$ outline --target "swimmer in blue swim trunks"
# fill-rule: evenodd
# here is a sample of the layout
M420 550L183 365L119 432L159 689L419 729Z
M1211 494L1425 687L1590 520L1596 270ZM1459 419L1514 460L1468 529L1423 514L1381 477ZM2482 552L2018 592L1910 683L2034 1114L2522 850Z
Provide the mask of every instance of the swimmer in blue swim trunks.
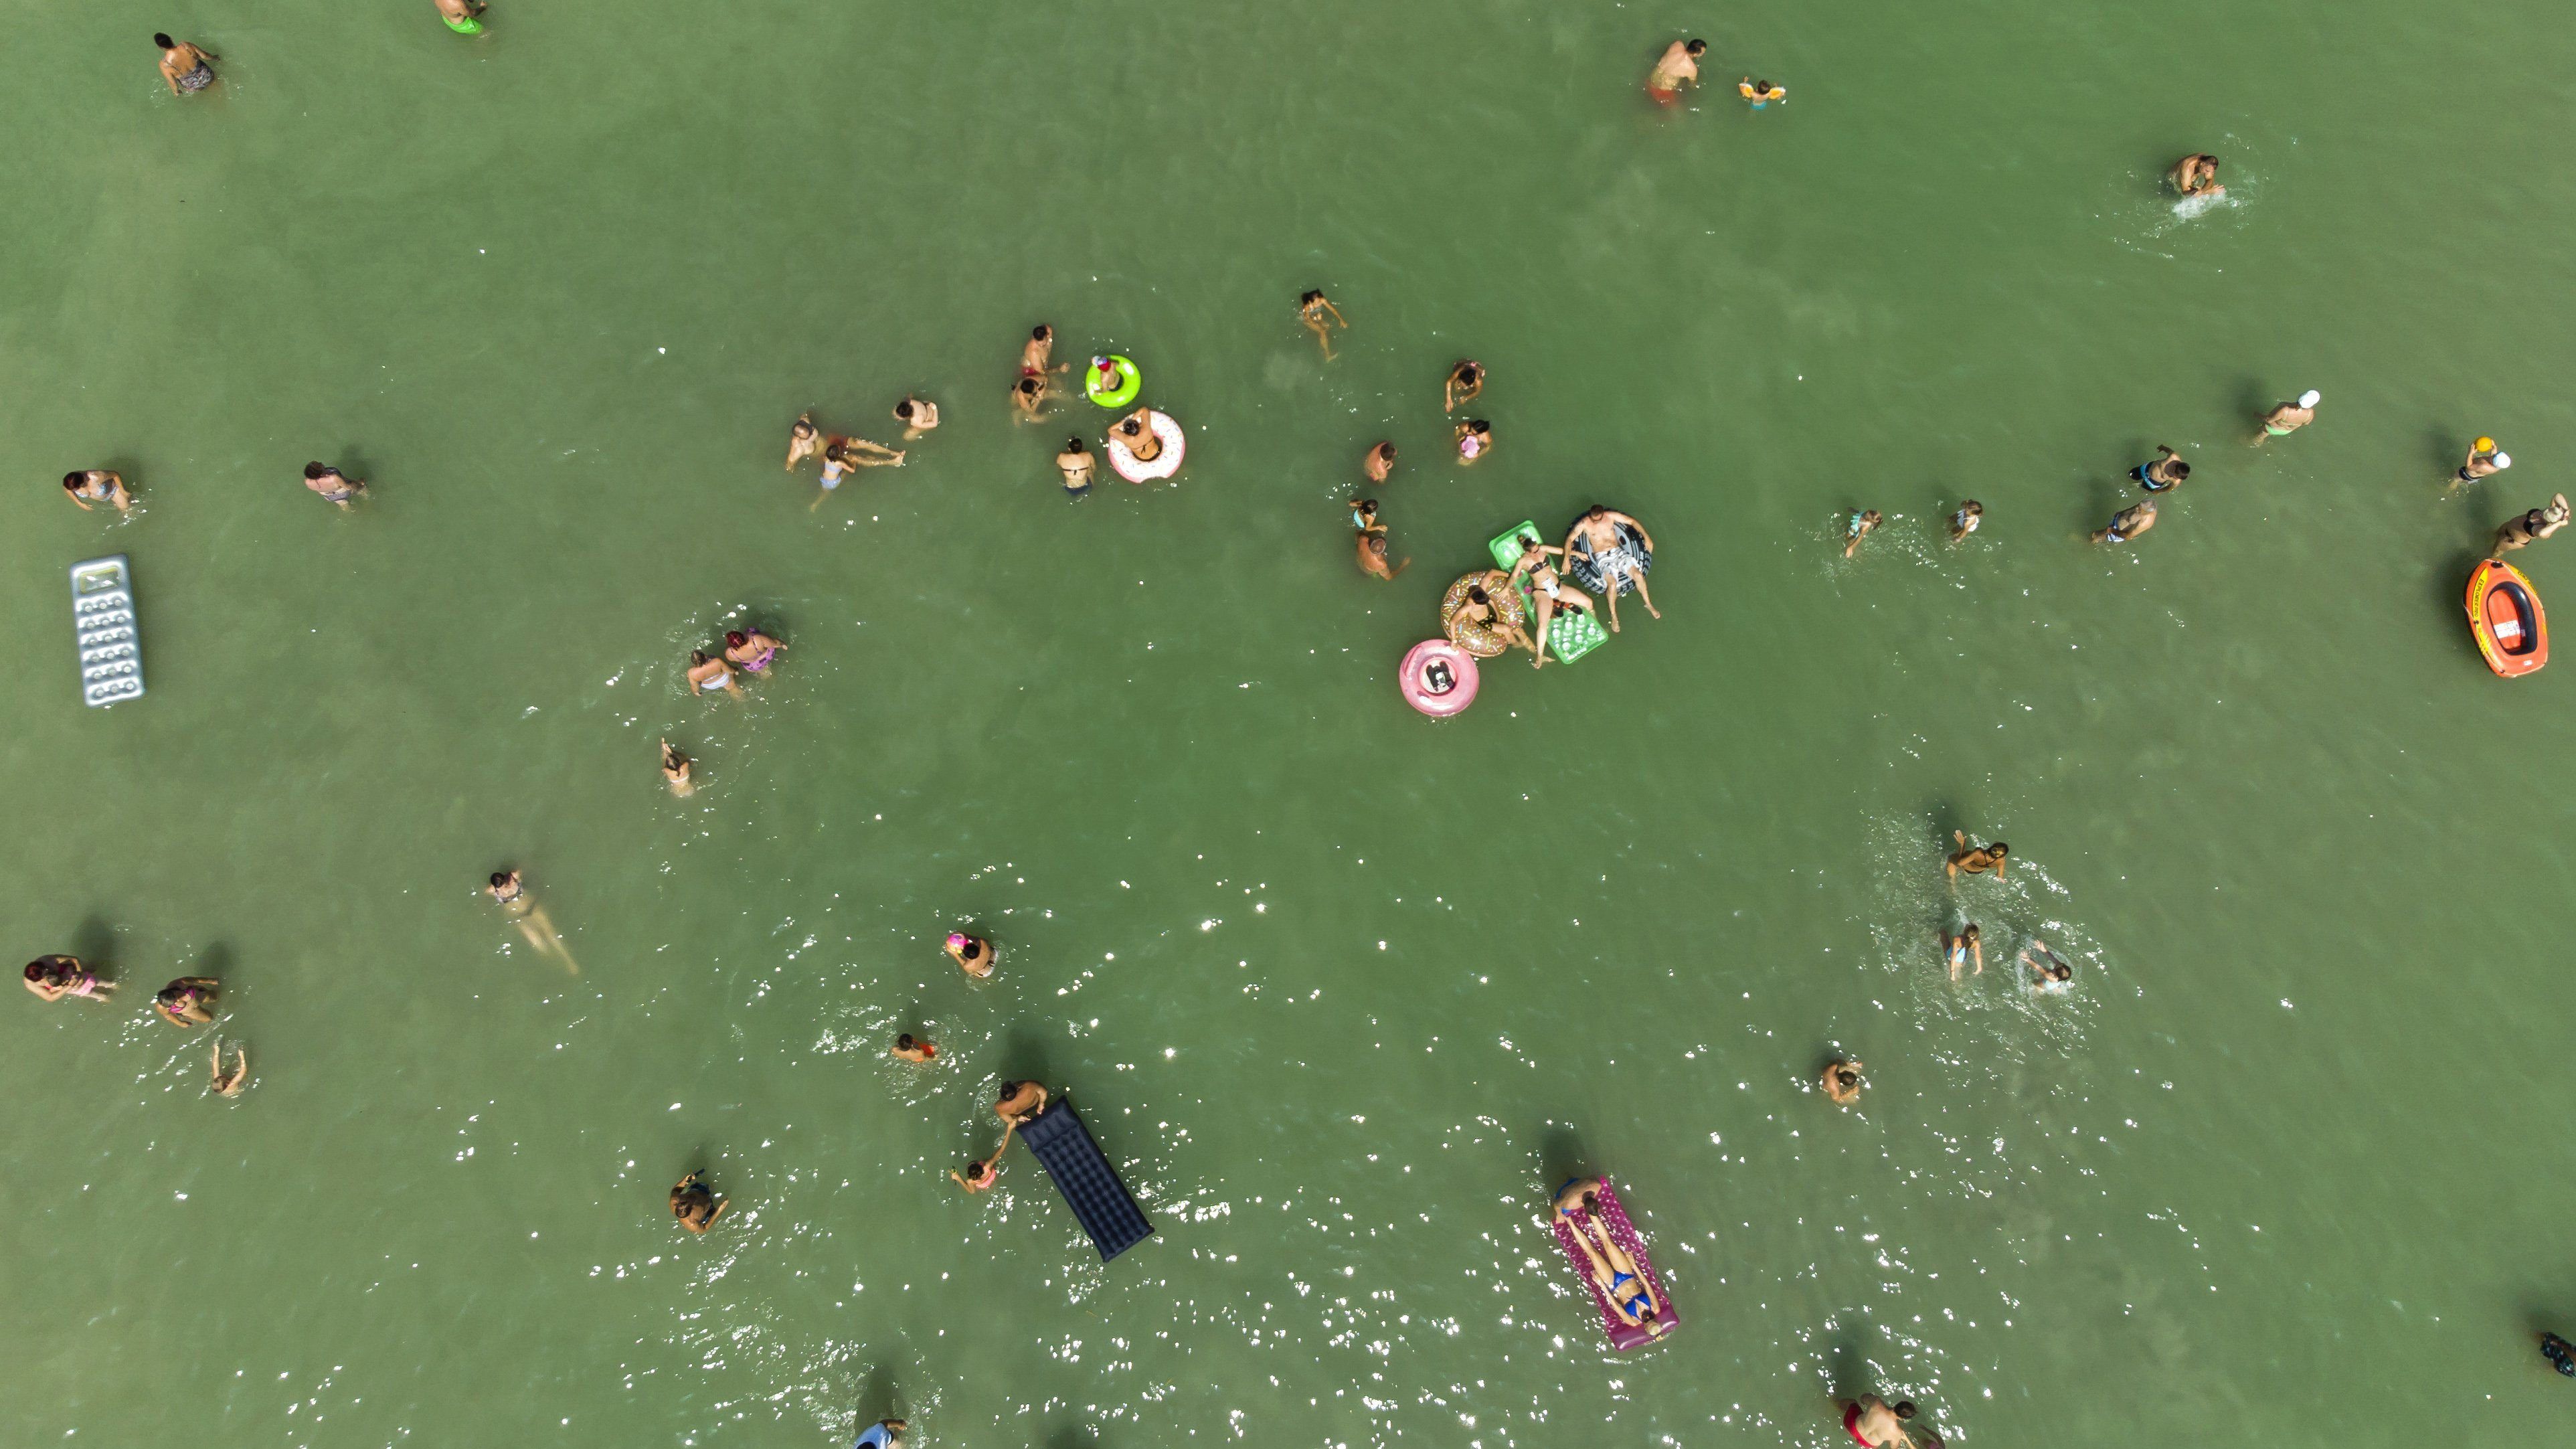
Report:
M2190 467L2168 446L2160 444L2156 446L2160 457L2132 469L2131 476L2149 494L2177 488L2190 475Z
M853 1449L899 1449L901 1437L908 1427L906 1421L899 1419L884 1419L862 1432L854 1442Z
M2127 543L2152 528L2157 518L2157 501L2150 497L2118 512L2108 526L2092 533L2089 539L2094 543Z

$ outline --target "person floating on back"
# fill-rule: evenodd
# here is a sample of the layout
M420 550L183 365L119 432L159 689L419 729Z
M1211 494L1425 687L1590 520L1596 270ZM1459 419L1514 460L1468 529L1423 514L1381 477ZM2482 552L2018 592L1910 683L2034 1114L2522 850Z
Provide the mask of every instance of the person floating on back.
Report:
M2531 510L2499 527L2495 536L2494 553L2498 555L2525 547L2530 543L2550 536L2568 523L2570 516L2570 505L2565 493L2555 494L2547 507Z
M2158 504L2152 496L2117 513L2106 527L2090 534L2090 541L2094 543L2127 543L2152 528L2156 523Z
M1671 42L1656 63L1645 83L1645 91L1658 105L1669 106L1676 105L1682 86L1699 84L1697 60L1706 53L1707 45L1702 39Z
M2217 182L2218 160L2214 155L2194 154L2184 158L2169 170L2167 178L2183 198L2224 196L2225 188Z
M219 57L192 44L174 41L168 35L156 33L152 39L162 52L159 65L166 82L174 95L202 91L214 84L216 77L209 62Z
M2285 436L2313 421L2316 407L2322 395L2314 389L2301 393L2295 404L2285 403L2276 406L2260 420L2260 430L2251 441L2258 447L2271 438Z
M2494 439L2482 436L2474 440L2463 463L2451 478L2448 487L2454 489L2468 485L2512 466L2510 457L2500 451Z
M1963 831L1954 830L1954 840L1959 848L1947 858L1947 876L1953 880L1963 871L1972 875L1991 871L2000 879L2004 877L2009 845L2000 841L1987 845L1971 846Z
M2131 475L2149 494L2177 488L2190 475L2190 466L2168 446L2160 444L2156 446L2160 457L2131 469Z

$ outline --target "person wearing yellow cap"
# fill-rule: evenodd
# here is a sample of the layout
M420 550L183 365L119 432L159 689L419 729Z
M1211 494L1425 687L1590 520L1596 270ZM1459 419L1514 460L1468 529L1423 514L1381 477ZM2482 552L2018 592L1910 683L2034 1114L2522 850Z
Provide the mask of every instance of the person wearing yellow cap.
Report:
M2474 441L2463 464L2455 473L2449 483L2449 489L2456 489L2512 466L2510 456L2499 451L2496 440L2482 436Z
M2261 429L2252 440L2253 444L2259 446L2270 438L2285 436L2314 420L2316 406L2322 397L2318 391L2312 389L2301 394L2295 404L2285 403L2276 406L2260 420Z

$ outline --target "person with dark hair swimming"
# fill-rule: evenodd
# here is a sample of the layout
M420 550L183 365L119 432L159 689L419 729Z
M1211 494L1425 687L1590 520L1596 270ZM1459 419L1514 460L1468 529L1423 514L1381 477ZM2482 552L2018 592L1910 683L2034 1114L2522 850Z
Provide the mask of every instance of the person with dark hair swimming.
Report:
M1673 41L1662 54L1645 81L1645 91L1658 105L1669 106L1677 104L1682 86L1699 84L1697 61L1708 49L1704 40L1695 39Z
M156 33L152 39L162 54L158 65L173 95L203 91L217 80L209 61L221 58L190 43L175 41L166 34Z
M694 1234L703 1234L730 1208L729 1199L721 1199L704 1184L702 1171L692 1171L672 1187L669 1197L670 1209L680 1225Z
M1374 445L1363 458L1364 475L1373 483L1383 483L1388 479L1397 456L1396 446L1390 441L1381 441Z
M1941 935L1949 979L1953 982L1960 980L1961 970L1974 957L1974 974L1982 975L1982 950L1980 928L1973 922L1968 922L1955 935L1944 930Z
M68 497L84 511L91 511L91 501L111 503L121 515L130 511L131 497L120 475L111 470L81 470L67 473L63 479L63 487Z
M304 466L303 475L307 488L346 511L353 500L363 494L367 486L364 481L351 479L336 468L314 460Z
M2119 511L2105 527L2092 533L2089 540L2094 543L2127 543L2155 527L2158 513L2158 502L2152 496Z
M750 673L763 673L771 663L776 653L785 647L782 642L755 628L748 631L728 631L725 636L725 658Z
M1999 841L1989 845L1970 846L1963 830L1954 830L1954 841L1959 848L1947 858L1946 873L1953 881L1962 870L1972 875L1991 871L2003 879L2008 852L2008 844Z
M105 1002L116 986L102 979L75 956L56 954L37 958L24 968L23 985L48 1004L70 996Z
M739 699L744 693L734 679L733 672L726 661L712 658L703 651L692 651L685 677L693 692L702 693L722 691Z
M1042 420L1046 415L1044 408L1051 397L1051 380L1044 374L1021 376L1013 385L1011 400L1016 415L1015 422L1033 422Z
M2018 953L2018 961L2034 973L2033 991L2060 994L2071 989L2072 965L2050 947L2044 940L2034 937L2029 946ZM2041 959L2034 961L2032 953L2036 949Z
M1444 412L1453 412L1460 403L1471 401L1481 393L1485 375L1480 363L1472 359L1461 359L1444 381Z
M1041 323L1032 329L1029 339L1024 344L1019 374L1024 378L1046 379L1050 374L1070 370L1071 363L1054 363L1050 357L1054 336L1050 325Z
M1321 341L1325 361L1333 360L1334 355L1331 343L1331 327L1338 325L1346 331L1349 325L1321 290L1310 290L1301 296L1299 310L1300 321Z
M894 417L905 424L904 441L914 440L939 426L939 414L936 405L926 400L908 394L893 410Z
M1839 1106L1847 1106L1856 1103L1861 1093L1863 1063L1856 1059L1838 1059L1825 1065L1820 1075L1820 1086L1830 1101Z
M969 1195L987 1191L996 1184L1003 1153L998 1148L990 1158L980 1161L971 1160L964 1164L963 1169L951 1169L950 1176ZM1006 1126L1005 1147L1012 1128Z
M2160 456L2156 459L2133 468L2130 475L2149 493L2166 491L2179 486L2190 476L2190 466L2169 446L2158 444L2156 448Z
M685 798L694 793L694 760L664 739L659 742L661 770L673 796Z
M215 1020L214 1011L221 985L215 978L183 977L172 981L156 994L153 1008L170 1024L184 1028L209 1024Z
M1850 514L1846 524L1846 541L1842 555L1847 559L1854 556L1863 539L1882 525L1882 515L1877 509L1865 509Z
M967 974L980 978L990 976L997 967L998 950L989 940L969 933L951 932L944 939L943 949Z
M1905 1423L1915 1417L1917 1410L1913 1402L1901 1400L1892 1408L1875 1394L1866 1394L1844 1406L1843 1425L1852 1439L1869 1449L1894 1449L1894 1445L1912 1449L1916 1442L1905 1430ZM1936 1447L1940 1442L1937 1436L1925 1433L1925 1441Z
M2218 158L2205 152L2184 157L2169 170L2167 177L2181 197L2224 196L2225 188L2217 182Z
M890 1055L896 1059L918 1064L931 1062L937 1055L937 1046L925 1038L916 1038L909 1033L900 1033L890 1051Z
M1949 541L1953 544L1959 543L1979 528L1984 510L1981 502L1969 498L1953 515L1950 522Z

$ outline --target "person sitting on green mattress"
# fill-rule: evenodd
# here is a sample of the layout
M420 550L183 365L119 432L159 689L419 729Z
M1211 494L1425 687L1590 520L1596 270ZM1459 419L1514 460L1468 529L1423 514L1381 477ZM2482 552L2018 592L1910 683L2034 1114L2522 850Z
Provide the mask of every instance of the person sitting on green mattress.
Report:
M1591 598L1582 589L1562 580L1556 570L1545 562L1548 553L1566 557L1565 548L1542 544L1535 535L1524 533L1520 537L1524 549L1511 574L1515 587L1526 577L1534 605L1533 668L1543 668L1550 621L1561 608L1591 614L1594 608Z

